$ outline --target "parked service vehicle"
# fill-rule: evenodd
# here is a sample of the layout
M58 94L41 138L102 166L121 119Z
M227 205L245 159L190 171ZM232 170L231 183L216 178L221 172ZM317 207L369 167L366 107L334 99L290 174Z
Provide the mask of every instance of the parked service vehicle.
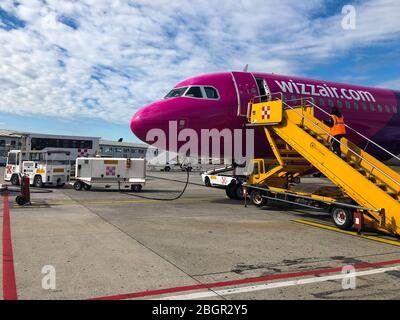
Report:
M8 153L6 165L4 173L4 180L10 182L14 185L19 185L21 180L21 176L26 175L30 178L30 183L37 187L41 187L44 185L49 185L61 187L65 185L69 181L71 169L70 159L70 151L51 150L41 151L29 151L13 150Z
M76 164L75 181L73 184L74 189L78 191L83 190L89 190L93 187L124 190L129 189L135 192L140 192L145 184L146 178L146 159L128 158L100 158L76 158Z

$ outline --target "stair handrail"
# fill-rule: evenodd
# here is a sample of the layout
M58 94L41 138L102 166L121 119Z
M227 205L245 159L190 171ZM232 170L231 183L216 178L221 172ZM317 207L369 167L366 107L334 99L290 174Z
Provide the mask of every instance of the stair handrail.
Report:
M377 147L381 149L383 151L400 161L400 158L392 153L388 150L381 146L379 144L368 138L359 132L348 125L346 124L344 124L346 128L347 128L354 132L369 142L373 144ZM321 108L313 102L312 101L307 99L306 101L319 110L328 115L330 115L328 112Z
M399 182L376 166L366 159L354 151L346 145L341 142L320 126L311 119L310 119L304 114L300 113L295 110L295 107L292 107L282 100L282 103L286 106L291 109L301 117L320 129L328 135L332 139L336 141L345 148L361 159L367 163L372 167L391 180L396 184L400 186L400 182Z

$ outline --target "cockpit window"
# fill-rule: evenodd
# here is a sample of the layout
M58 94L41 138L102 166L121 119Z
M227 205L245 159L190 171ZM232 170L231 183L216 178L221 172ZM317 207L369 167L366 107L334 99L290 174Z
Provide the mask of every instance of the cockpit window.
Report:
M179 97L183 95L186 91L188 87L184 87L180 88L176 88L171 90L165 97L166 98L170 98Z
M203 96L202 92L201 87L192 87L187 91L188 92L184 95L188 97L203 98Z
M219 98L217 90L211 87L204 87L204 88L207 98L212 99L217 99Z

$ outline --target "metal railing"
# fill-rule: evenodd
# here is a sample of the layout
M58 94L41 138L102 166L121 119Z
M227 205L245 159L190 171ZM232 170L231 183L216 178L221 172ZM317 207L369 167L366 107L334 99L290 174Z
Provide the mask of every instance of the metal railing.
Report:
M326 134L332 139L338 142L339 144L352 153L357 157L361 159L386 177L399 186L400 186L400 182L396 180L392 177L390 176L379 168L363 157L357 153L349 147L341 142L324 129L311 119L305 116L305 114L297 112L295 107L292 107L282 100L282 103L288 108L289 108L295 112L302 118L306 120L316 127L323 131Z
M345 124L345 127L349 129L361 137L374 145L386 153L394 158L395 158L400 161L400 158L381 146L379 144L368 138L356 130L349 126L350 125ZM306 99L306 103L307 102L318 109L324 113L329 116L330 115L328 112L321 108L312 101L308 99Z

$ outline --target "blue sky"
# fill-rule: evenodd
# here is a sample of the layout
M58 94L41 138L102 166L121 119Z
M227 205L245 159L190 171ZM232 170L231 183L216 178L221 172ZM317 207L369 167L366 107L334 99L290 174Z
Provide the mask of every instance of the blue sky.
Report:
M304 76L344 82L400 89L400 0L351 1L315 0L302 1L286 0L198 0L194 1L134 0L0 0L0 128L59 134L98 136L109 139L123 138L127 141L138 141L130 132L129 121L134 112L142 106L160 98L181 80L198 74L219 71L241 70L245 64L249 64L249 70ZM352 4L356 10L356 29L344 30L341 24L343 18L342 6Z

